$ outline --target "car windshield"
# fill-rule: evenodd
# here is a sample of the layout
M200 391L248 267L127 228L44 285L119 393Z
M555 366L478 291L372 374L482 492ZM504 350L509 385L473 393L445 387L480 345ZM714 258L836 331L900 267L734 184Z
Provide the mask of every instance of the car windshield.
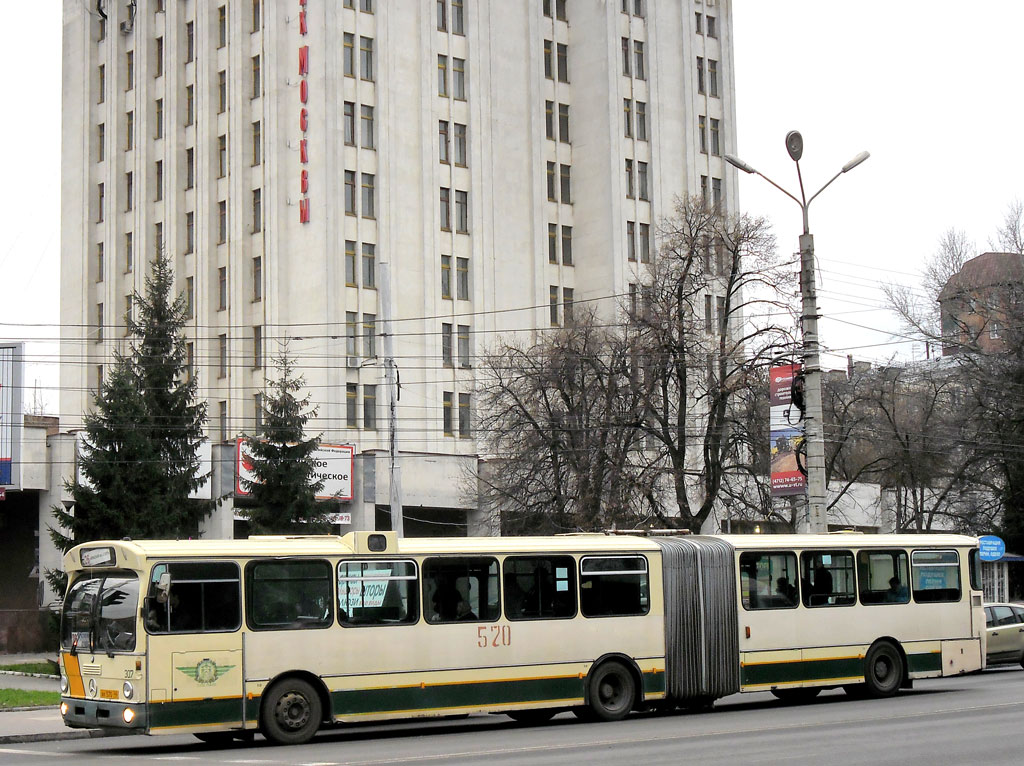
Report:
M81 577L70 586L64 601L61 626L61 645L63 649L110 653L122 651L133 651L135 647L139 594L138 576L133 573L109 572L102 575Z

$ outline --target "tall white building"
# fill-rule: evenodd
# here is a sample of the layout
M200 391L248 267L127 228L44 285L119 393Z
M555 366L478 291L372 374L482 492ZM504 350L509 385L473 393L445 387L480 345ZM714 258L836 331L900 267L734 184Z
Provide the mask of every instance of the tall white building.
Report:
M271 359L284 336L320 412L313 428L328 443L356 446L352 526L371 529L388 498L384 453L389 443L382 349L382 262L390 264L394 353L401 383L397 420L407 528L483 531L470 487L479 449L471 432L475 359L496 339L516 331L530 336L565 320L575 302L592 301L609 313L644 279L658 220L671 212L675 196L702 193L734 210L737 204L721 155L736 144L730 0L103 0L64 0L64 50L62 237L62 426L75 428L123 335L131 292L142 289L149 262L162 247L173 259L177 282L190 304L189 341L216 444L254 430L259 391L273 372Z

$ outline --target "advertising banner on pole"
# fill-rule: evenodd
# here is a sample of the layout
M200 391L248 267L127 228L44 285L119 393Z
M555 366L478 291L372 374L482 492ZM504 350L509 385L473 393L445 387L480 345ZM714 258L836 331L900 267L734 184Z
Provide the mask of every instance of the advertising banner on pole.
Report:
M322 444L312 453L316 468L312 481L322 480L324 484L320 494L316 495L316 500L339 500L348 501L353 499L352 477L354 466L354 445L330 445ZM249 494L244 488L243 479L252 481L256 478L252 471L252 459L245 447L245 439L238 439L236 446L236 496L244 497Z
M22 343L0 345L0 486L15 489L21 489L20 454L23 421L22 404L24 349Z
M770 453L771 457L770 480L772 497L780 497L806 493L807 484L806 476L798 467L797 452L802 445L804 434L800 410L792 401L793 380L801 373L801 365L795 364L770 368Z

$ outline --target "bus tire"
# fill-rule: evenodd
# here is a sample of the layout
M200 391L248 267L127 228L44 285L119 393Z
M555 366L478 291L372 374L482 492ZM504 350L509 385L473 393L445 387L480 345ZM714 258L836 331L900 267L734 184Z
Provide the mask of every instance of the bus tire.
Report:
M273 684L265 695L261 713L261 730L266 738L277 744L303 744L312 739L320 726L322 715L321 700L314 688L306 681L296 678L287 678Z
M588 699L589 709L597 720L614 721L623 719L633 708L636 695L636 686L632 673L622 663L612 660L602 664L591 673L588 685Z
M868 696L877 698L892 697L898 690L903 681L904 667L902 656L899 650L888 641L880 641L871 647L865 659L865 686L864 690Z
M770 690L775 697L784 702L791 703L800 703L807 702L815 698L822 691L822 687L803 687L801 688L779 688Z

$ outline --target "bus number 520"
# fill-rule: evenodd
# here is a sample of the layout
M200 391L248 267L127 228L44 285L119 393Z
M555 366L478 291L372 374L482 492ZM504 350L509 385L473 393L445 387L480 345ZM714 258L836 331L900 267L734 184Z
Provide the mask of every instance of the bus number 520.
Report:
M483 648L489 647L511 646L511 628L507 625L492 625L490 626L478 626L478 647Z

